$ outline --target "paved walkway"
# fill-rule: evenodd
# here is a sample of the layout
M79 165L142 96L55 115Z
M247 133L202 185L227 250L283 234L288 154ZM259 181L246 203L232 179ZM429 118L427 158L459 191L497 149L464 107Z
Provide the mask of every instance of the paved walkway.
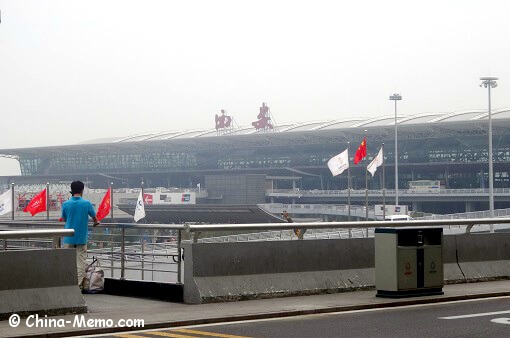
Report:
M323 295L294 297L211 304L191 305L136 298L105 295L84 295L89 307L89 313L84 315L85 320L92 319L111 319L115 325L119 319L144 319L146 329L230 321L321 313L396 306L488 297L506 296L510 295L510 281L495 281L490 282L447 285L444 289L445 294L441 296L433 296L398 299L377 298L374 291L362 291ZM75 327L71 324L75 319L74 315L63 316L50 318L71 321L63 327L47 328L26 327L24 318L18 328L11 328L8 321L0 321L0 337L24 336L52 337L114 332L110 329L98 328L92 329Z

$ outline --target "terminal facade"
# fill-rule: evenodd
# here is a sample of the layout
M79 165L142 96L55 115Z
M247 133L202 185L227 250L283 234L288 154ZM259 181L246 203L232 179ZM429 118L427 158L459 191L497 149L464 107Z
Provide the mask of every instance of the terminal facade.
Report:
M269 129L256 130L253 126L233 128L230 133L218 133L217 129L200 129L177 132L173 131L135 134L121 138L94 140L84 144L47 147L0 150L0 156L15 158L20 164L22 177L0 177L0 184L5 189L11 182L22 183L63 182L78 179L86 181L91 188L106 188L112 183L119 188L136 188L143 182L146 188L166 187L207 189L206 181L214 182L217 190L222 177L233 175L266 175L264 190L292 189L297 190L342 190L347 188L347 174L333 177L326 165L328 159L350 147L352 186L356 190L365 189L365 176L366 166L384 144L386 189L394 189L394 115L368 119L361 118L281 124ZM407 189L411 180L439 180L443 189L488 188L488 149L487 113L484 109L449 113L427 113L398 117L399 189ZM510 109L497 109L493 111L494 158L495 188L510 188ZM365 135L367 140L367 158L357 165L352 162L353 155ZM369 189L381 189L381 169L368 181ZM473 209L486 209L482 202Z

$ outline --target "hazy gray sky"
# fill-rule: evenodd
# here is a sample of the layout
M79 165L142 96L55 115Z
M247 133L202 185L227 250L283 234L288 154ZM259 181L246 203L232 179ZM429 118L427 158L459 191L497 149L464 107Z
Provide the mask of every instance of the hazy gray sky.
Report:
M221 1L217 0L201 1L44 1L0 0L2 19L0 26L0 102L1 124L0 148L70 144L96 138L127 135L140 132L214 127L214 115L224 108L235 117L238 124L247 125L254 121L262 101L267 101L277 121L305 121L391 114L393 107L387 96L396 89L404 96L399 109L403 114L482 108L487 106L487 91L478 87L479 77L489 74L501 77L493 98L493 107L510 106L510 26L508 1L276 1ZM10 161L0 160L0 175L18 173L17 166Z

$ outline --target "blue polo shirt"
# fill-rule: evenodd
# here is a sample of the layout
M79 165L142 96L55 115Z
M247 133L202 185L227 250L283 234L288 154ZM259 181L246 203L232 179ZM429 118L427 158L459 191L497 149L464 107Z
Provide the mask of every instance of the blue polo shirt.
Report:
M88 236L88 216L92 217L96 216L96 213L91 202L80 197L73 197L71 199L65 202L62 207L62 218L66 220L65 229L75 229L75 234L71 237L64 237L63 244L87 244Z

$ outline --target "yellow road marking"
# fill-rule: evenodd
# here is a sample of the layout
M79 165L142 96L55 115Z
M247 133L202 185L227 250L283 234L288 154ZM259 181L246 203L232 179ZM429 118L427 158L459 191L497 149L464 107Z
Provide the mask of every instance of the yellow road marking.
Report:
M223 334L219 333L215 333L211 332L194 330L186 329L178 329L174 330L171 330L175 332L180 332L194 334L206 336L218 337L229 338L248 338L248 337L233 335Z
M197 338L194 336L184 335L176 334L168 332L145 332L148 334L160 336L176 338Z

